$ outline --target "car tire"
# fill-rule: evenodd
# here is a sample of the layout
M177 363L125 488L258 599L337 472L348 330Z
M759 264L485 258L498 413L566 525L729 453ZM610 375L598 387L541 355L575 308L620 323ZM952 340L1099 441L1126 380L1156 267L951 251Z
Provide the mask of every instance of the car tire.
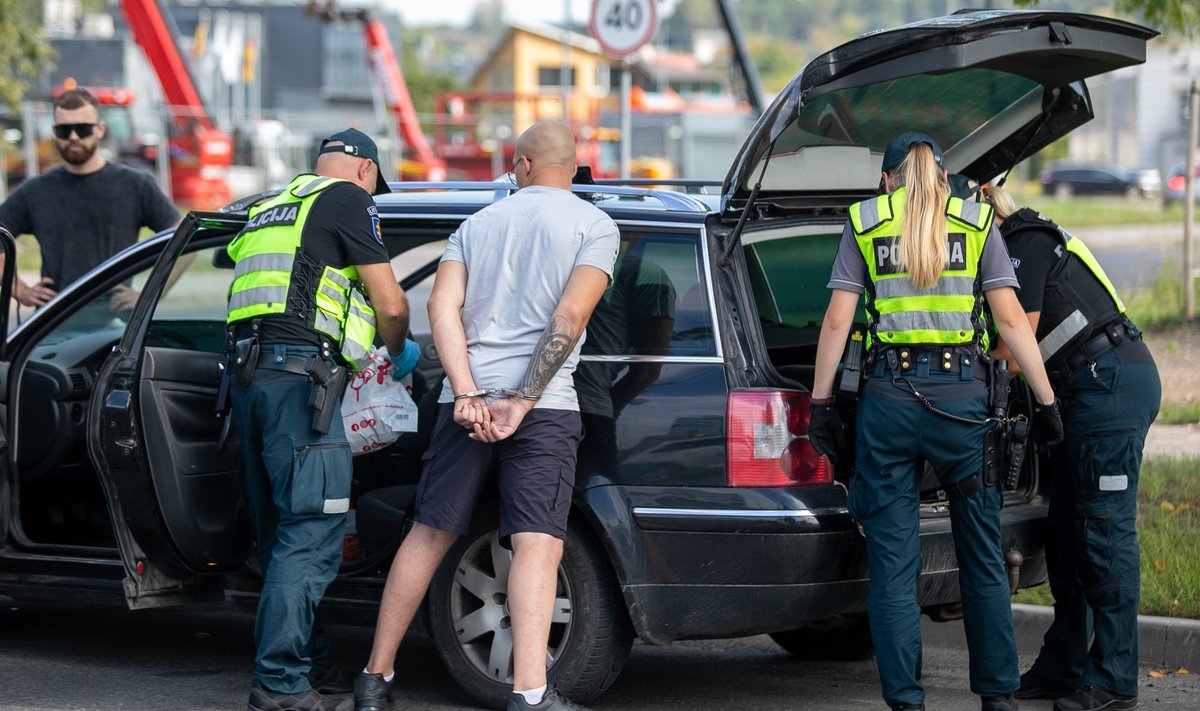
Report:
M1074 194L1073 186L1068 183L1058 183L1054 189L1054 195L1057 200L1069 200Z
M506 605L507 575L512 553L499 546L498 525L492 521L460 539L450 550L431 583L428 603L431 632L439 653L452 677L467 693L482 705L502 709L512 690L512 644ZM632 626L605 552L590 531L571 525L559 570L556 612L552 624L549 647L550 677L557 688L570 698L583 703L600 695L617 679L628 657L633 639ZM469 618L473 624L471 631L459 636Z
M769 634L771 638L784 649L799 658L812 660L851 661L867 658L873 649L868 619L865 614L839 616L801 628Z

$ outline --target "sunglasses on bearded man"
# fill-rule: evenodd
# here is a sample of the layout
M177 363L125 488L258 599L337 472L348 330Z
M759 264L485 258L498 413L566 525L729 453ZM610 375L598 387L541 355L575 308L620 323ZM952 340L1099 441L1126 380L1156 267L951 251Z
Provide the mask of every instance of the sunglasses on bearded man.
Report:
M59 140L68 140L73 133L81 139L90 137L93 133L97 124L95 123L73 123L69 124L56 124L52 126L53 133Z

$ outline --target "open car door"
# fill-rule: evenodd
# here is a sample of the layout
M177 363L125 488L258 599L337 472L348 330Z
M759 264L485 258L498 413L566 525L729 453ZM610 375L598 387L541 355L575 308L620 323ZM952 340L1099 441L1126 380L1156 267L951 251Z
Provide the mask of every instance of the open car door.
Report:
M0 272L0 410L3 414L2 422L7 422L9 375L9 361L6 346L9 323L13 280L15 273L16 255L14 238L8 230L0 225L0 248L4 261L3 268ZM9 476L14 470L10 458L6 428L0 425L0 548L6 547L8 539L11 499Z
M213 258L244 224L244 215L189 213L167 244L145 284L122 337L99 371L89 408L88 448L101 480L126 573L124 592L131 609L154 607L222 597L226 573L242 567L252 537L241 503L238 445L233 435L222 445L218 444L224 422L216 407L223 342L225 304L233 272L216 268Z

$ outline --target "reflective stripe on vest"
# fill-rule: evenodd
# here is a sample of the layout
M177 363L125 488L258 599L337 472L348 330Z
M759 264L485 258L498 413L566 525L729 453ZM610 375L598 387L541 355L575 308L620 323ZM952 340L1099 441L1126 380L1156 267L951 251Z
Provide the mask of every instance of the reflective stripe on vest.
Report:
M235 275L231 286L227 322L232 323L250 318L281 314L289 311L287 300L290 289L299 288L294 282L295 255L299 249L307 217L320 191L336 183L338 179L307 174L296 177L284 191L264 204L251 209L247 225L226 249L235 262ZM356 287L359 275L353 265L338 269L325 264L311 297L313 315L312 328L339 345L343 357L355 371L365 365L375 337L374 311ZM295 312L305 306L294 306L291 310ZM347 321L353 321L353 328L348 327Z
M982 326L982 295L979 289L979 263L992 221L991 207L951 197L946 206L949 260L937 282L929 288L917 288L907 274L899 270L896 242L902 225L905 205L905 192L902 187L890 195L884 195L852 205L849 214L854 237L866 264L870 283L865 292L868 323L868 349L872 342L903 345L958 345L975 343L985 348L987 339Z

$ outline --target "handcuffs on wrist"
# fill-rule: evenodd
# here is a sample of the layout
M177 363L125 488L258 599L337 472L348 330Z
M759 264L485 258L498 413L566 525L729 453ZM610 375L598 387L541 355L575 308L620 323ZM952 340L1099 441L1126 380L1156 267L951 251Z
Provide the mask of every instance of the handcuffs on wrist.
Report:
M540 399L540 396L531 396L513 388L501 388L497 387L478 390L460 394L454 395L454 401L478 397L490 397L494 396L513 397L530 401L536 401Z

